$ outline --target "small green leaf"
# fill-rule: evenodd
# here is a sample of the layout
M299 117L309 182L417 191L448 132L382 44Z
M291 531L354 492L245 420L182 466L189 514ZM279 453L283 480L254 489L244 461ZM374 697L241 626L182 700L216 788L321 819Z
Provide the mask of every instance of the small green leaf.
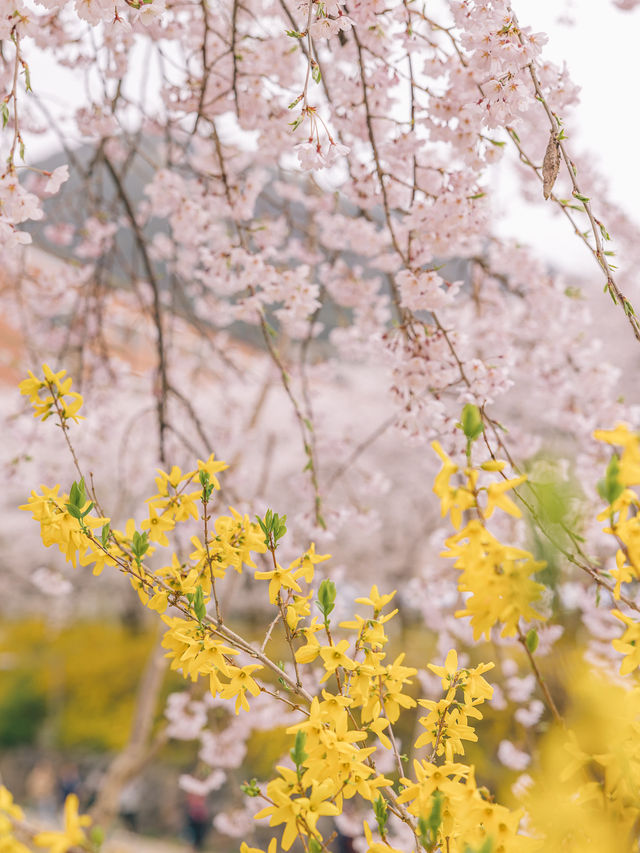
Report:
M90 841L97 849L101 846L104 841L105 834L103 828L100 826L93 826L90 831L89 836Z
M602 236L606 241L610 241L612 239L611 238L608 232L603 223L602 223L598 221L599 228Z
M597 485L598 491L601 497L611 505L624 492L624 484L619 480L620 470L618 455L614 453L611 458L606 469L605 478L599 481Z
M78 482L74 482L71 487L69 495L69 502L80 509L83 507L87 500L86 495L84 478Z
M525 639L526 645L529 652L533 654L536 650L538 646L539 638L537 632L535 628L531 628L528 632Z
M23 70L25 78L25 87L27 92L32 92L31 84L29 67L27 63L23 61Z
M478 438L484 430L484 426L479 408L477 406L468 403L463 408L461 418L460 426L468 440L472 442Z
M240 786L241 790L249 797L257 797L261 794L259 786L256 778L254 777L248 782L243 782Z
M206 609L202 587L198 585L193 596L192 606L195 614L199 622L202 622L206 616Z
M438 790L433 792L432 798L433 803L431 812L428 821L428 826L434 836L434 839L442 821L442 808L443 794Z
M328 624L329 615L335 607L336 591L335 583L327 579L321 582L318 591L318 599L316 603L324 618L325 624Z
M143 532L134 531L132 539L132 551L139 565L142 558L148 549L149 547L147 531Z
M379 794L377 798L374 802L374 813L380 836L384 839L387 831L386 828L388 817L387 804L385 799Z
M308 756L304 748L306 741L306 731L298 730L296 734L294 747L290 751L291 758L295 765L298 777L299 780L303 773L303 766Z
M108 540L110 532L110 526L108 522L102 527L101 534L101 543L104 549L107 547Z
M81 520L83 516L81 511L78 507L71 503L67 503L65 506L70 515L78 520Z
M89 506L81 513L81 518L83 519L90 513L94 506L94 502L90 502Z
M202 491L201 498L202 502L206 504L210 499L213 489L213 485L210 481L210 476L208 471L201 469L199 472L199 481L202 486Z

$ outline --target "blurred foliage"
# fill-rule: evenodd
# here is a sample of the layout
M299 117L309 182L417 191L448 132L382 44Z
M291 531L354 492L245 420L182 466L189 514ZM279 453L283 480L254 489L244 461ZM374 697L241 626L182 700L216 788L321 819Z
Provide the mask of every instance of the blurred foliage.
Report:
M6 675L0 683L0 747L8 747L29 744L33 743L44 721L46 714L46 699L42 691L35 682L34 678L28 673L21 672L14 679L10 690L4 689L8 686Z
M268 730L253 730L247 742L247 756L244 762L242 770L246 777L254 776L260 780L271 779L274 765L279 762L288 751L291 745L291 736L287 735L284 726Z
M49 747L117 750L124 745L129 733L138 683L155 640L153 632L135 631L117 622L80 622L55 630L40 619L5 622L0 631L0 652L5 670L0 681L0 745L11 747L44 739Z
M566 460L556 459L549 455L540 454L529 459L525 466L528 482L522 488L523 496L532 507L537 518L541 520L544 528L550 532L556 545L566 548L570 545L572 536L581 542L580 535L584 525L585 497L574 472L567 466ZM537 575L537 580L555 591L564 559L555 545L539 533L538 527L526 512L530 530L530 546L535 558L546 561L547 567Z

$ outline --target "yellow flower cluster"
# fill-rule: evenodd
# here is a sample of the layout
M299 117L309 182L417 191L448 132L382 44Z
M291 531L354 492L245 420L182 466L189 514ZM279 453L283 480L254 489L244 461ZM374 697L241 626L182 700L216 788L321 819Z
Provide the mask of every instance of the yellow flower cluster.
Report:
M623 424L619 424L614 430L599 430L594 433L595 439L623 449L619 457L615 452L608 465L605 477L599 484L600 495L609 503L606 509L598 515L598 519L609 521L604 531L613 536L618 545L615 557L616 566L609 571L616 582L613 591L614 597L619 600L624 597L623 586L640 580L640 497L632 487L640 485L640 437ZM614 649L624 656L619 673L626 675L640 667L640 621L628 613L615 608L612 612L625 626L624 635L612 641Z
M12 793L5 787L0 784L0 850L3 853L31 853L30 849L16 838L14 834L15 822L20 822L24 820L24 814L22 809L18 805L14 803Z
M163 641L171 667L190 680L207 679L212 694L234 702L236 713L250 708L250 697L265 691L300 716L286 731L294 738L293 767L281 766L263 789L252 781L247 792L266 801L257 816L282 829L281 846L286 852L299 838L308 853L327 851L322 818L340 815L346 800L358 799L374 812L378 833L364 820L365 853L399 853L387 824L390 817L408 826L418 849L456 853L531 853L538 850L613 851L604 828L613 838L634 833L640 818L640 690L617 692L609 740L595 744L565 732L550 754L564 756L551 774L570 786L565 813L581 820L573 836L564 819L550 824L548 796L560 782L532 788L524 831L524 809L509 810L476 784L474 767L464 762L465 744L479 739L474 726L483 716L480 707L493 693L484 676L494 664L460 667L456 650L449 651L444 666L426 665L442 681L441 699L418 698L413 684L418 669L405 665L405 655L387 658L388 624L398 612L390 609L395 593L381 593L374 585L353 618L331 625L337 589L328 579L314 587L316 565L330 558L311 547L285 567L276 560L278 541L286 532L285 519L270 511L257 524L231 508L230 515L210 515L211 496L226 465L212 455L187 474L176 466L156 477L157 493L148 499L148 514L138 529L130 518L122 531L110 528L110 519L97 514L81 480L67 494L44 486L24 506L40 524L44 545L57 545L73 565L92 565L95 575L108 565L128 574L144 605L163 614L167 628ZM444 515L449 514L456 533L447 539L445 555L454 560L466 606L457 616L469 616L476 640L500 623L503 636L517 635L526 646L522 623L543 618L535 607L544 588L532 577L544 567L529 552L501 543L486 526L496 509L518 518L521 512L507 494L525 478L494 480L506 465L498 460L472 468L469 438L468 465L457 482L458 468L437 443L433 446L443 464L434 485ZM640 449L637 438L622 427L597 436L623 447L622 458L609 466L603 492L611 498L604 516L619 543L617 593L624 602L620 585L640 578L637 563L640 501L630 486L640 483ZM239 572L251 566L276 614L259 649L223 624L216 587L230 567ZM77 816L77 799L67 799L64 831L35 834L32 842L57 853L85 843L86 817ZM13 837L13 824L22 814L5 789L0 788L0 853L24 853L28 849ZM403 712L421 708L412 747L419 753L408 773L393 729ZM640 666L640 630L626 612L615 611L628 630L615 646L625 654L623 673ZM185 561L171 547L170 537L177 525L201 521L202 537L192 536L193 551ZM279 622L290 650L292 671L268 657L267 646ZM376 770L376 752L388 750L396 770L386 776ZM145 561L157 547L170 549L165 565L153 571ZM320 671L315 695L304 689L305 667L314 664ZM243 843L240 853L264 853ZM56 410L62 426L66 417L62 403ZM276 853L277 841L272 838L267 853ZM310 612L315 595L320 617ZM243 654L255 661L244 666ZM59 398L69 391L65 382Z
M465 609L457 612L458 617L470 616L475 641L484 634L488 640L492 627L497 623L502 624L502 636L512 636L520 630L520 621L543 620L544 616L532 606L540 599L545 587L533 579L534 575L546 566L544 562L534 560L530 552L501 543L487 528L486 521L497 508L516 518L521 517L521 511L505 493L526 481L524 476L491 483L487 486L478 486L479 476L484 473L501 473L507 463L498 460L482 464L480 470L469 466L464 470L465 484L452 485L451 479L458 471L458 467L446 454L437 441L431 445L444 464L436 478L433 490L440 499L442 515L450 514L452 524L459 532L445 541L447 549L442 555L455 561L454 565L461 573L458 583L460 591L468 594ZM475 515L460 529L465 511Z
M83 417L77 414L83 403L82 395L71 391L72 381L70 377L63 380L67 371L62 370L55 374L46 363L42 365L43 379L37 377L29 370L29 378L22 381L19 385L20 393L29 397L34 410L34 417L45 420L56 411L63 425L70 419L76 422Z
M85 847L88 839L83 828L91 825L91 818L86 815L78 815L78 797L74 794L69 794L66 799L64 809L64 829L60 831L51 830L33 834L24 826L23 835L32 837L32 841L37 847L44 848L50 853L66 853L70 848ZM5 787L0 785L0 853L31 853L31 849L16 838L14 832L16 825L24 822L24 814L21 808L13 802L12 794Z
M178 617L164 617L162 618L169 627L162 641L162 645L169 650L167 655L171 660L171 669L180 670L185 678L190 678L195 682L200 675L208 677L211 692L213 696L219 695L226 699L236 698L235 713L239 713L240 708L249 711L249 704L246 697L247 692L254 696L259 695L260 687L252 676L255 671L261 669L261 665L235 666L229 658L239 654L238 650L224 644L207 625Z
M638 850L638 827L640 823L640 688L616 683L599 673L576 654L567 670L566 697L566 728L551 729L542 741L534 783L523 799L533 833L545 839L543 850L566 853L634 853Z
M33 519L40 523L42 543L48 547L56 544L67 560L76 568L78 557L83 565L93 561L85 556L89 550L93 553L95 547L92 541L83 530L79 519L70 513L69 507L70 495L65 493L59 494L60 484L52 488L40 485L41 494L32 491L27 503L19 508L31 512ZM82 519L86 530L94 530L108 523L110 519L97 517L88 514ZM87 499L81 509L86 510L91 502Z

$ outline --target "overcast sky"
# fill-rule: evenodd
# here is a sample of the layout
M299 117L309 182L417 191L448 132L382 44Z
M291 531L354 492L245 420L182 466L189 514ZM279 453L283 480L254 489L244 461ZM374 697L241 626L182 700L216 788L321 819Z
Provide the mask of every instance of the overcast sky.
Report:
M512 0L512 5L522 25L531 25L535 31L545 31L549 37L543 56L557 63L566 62L573 81L581 87L580 104L566 124L570 149L592 154L599 170L609 177L612 199L622 205L629 215L640 224L640 98L638 94L638 55L640 40L640 8L633 12L619 12L609 0ZM554 265L566 265L575 271L590 272L594 261L572 233L568 223L550 214L549 206L542 205L534 211L529 205L519 204L502 227L503 233L527 234ZM505 192L509 186L507 177L498 177L498 189Z
M638 165L640 141L640 99L638 95L638 53L640 42L640 9L630 13L619 12L609 0L512 0L513 7L522 25L529 25L550 35L544 55L556 63L566 62L575 83L581 86L581 102L573 116L565 117L570 150L591 153L602 172L609 177L612 198L624 206L630 217L640 222L640 169ZM493 177L494 188L499 194L498 210L509 200L509 213L501 227L501 231L534 243L554 266L566 266L577 272L592 270L593 261L572 233L569 224L552 214L550 204L533 207L529 204L513 202L514 183L503 168ZM52 75L51 63L45 54L32 62L32 77L35 87L55 103L71 97L77 100L85 96L73 69L61 69ZM50 137L30 142L29 153L36 159L50 152L57 142Z

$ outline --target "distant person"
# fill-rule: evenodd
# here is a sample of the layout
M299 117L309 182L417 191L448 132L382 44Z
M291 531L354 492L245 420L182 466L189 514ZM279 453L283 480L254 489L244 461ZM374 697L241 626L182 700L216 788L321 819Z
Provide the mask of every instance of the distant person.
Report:
M45 819L53 818L56 813L56 785L57 781L53 764L48 760L40 760L33 768L28 775L26 781L26 794L33 804L39 817Z
M209 810L208 808L205 795L188 792L186 796L186 806L189 836L194 851L200 851L204 849L204 845L210 822Z
M138 832L138 819L142 794L142 787L139 779L134 779L124 786L121 792L119 802L119 814L125 826L130 832Z
M68 795L73 794L78 795L81 783L80 775L76 764L72 762L66 762L60 769L58 777L58 787L61 804L64 804Z
M337 828L336 853L356 853L353 843L353 839L345 834Z

